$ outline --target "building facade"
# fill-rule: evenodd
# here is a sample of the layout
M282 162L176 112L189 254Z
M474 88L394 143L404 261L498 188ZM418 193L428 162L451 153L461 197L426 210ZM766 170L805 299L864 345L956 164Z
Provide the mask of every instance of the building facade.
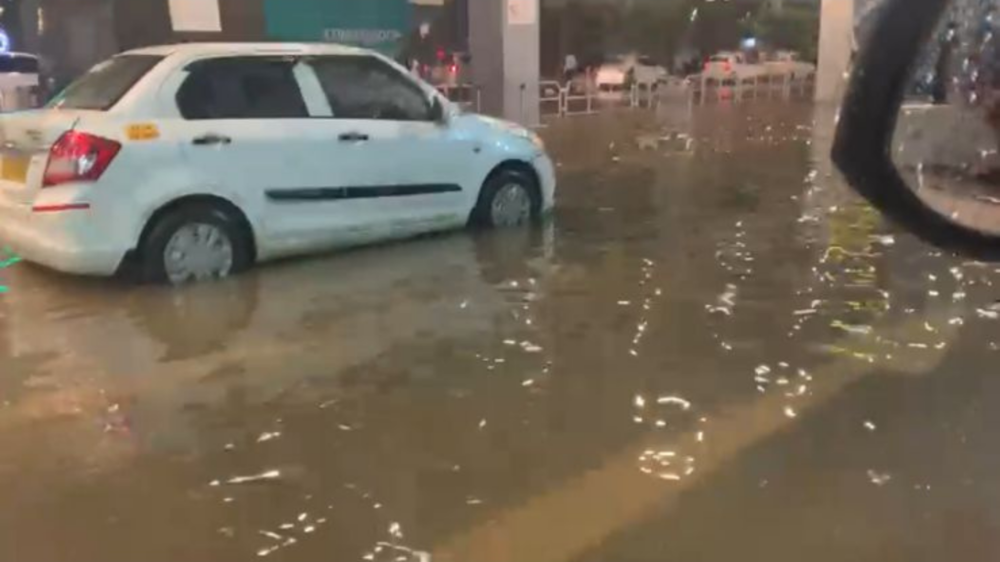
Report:
M446 51L463 50L467 43L466 0L62 0L0 0L0 24L10 37L12 50L41 54L45 72L62 84L84 72L92 65L118 52L147 45L194 41L326 41L362 45L394 56L422 23L430 24L436 42Z

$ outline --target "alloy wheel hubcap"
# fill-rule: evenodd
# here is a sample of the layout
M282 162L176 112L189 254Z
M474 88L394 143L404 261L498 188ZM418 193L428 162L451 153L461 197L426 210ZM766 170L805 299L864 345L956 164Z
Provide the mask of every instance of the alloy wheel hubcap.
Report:
M170 282L176 284L183 283L193 279L198 281L215 278L223 278L230 274L233 264L233 247L228 235L217 226L201 223L186 224L176 231L166 245L163 256L165 271Z
M511 183L503 186L497 193L491 206L491 216L493 224L497 226L517 226L525 223L530 219L532 202L528 190L522 185L515 183Z

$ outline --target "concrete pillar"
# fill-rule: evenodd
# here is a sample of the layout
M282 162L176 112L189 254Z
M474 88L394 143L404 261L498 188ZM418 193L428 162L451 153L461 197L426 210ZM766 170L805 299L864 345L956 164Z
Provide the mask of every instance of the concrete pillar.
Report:
M530 126L539 124L540 10L539 0L472 0L468 3L469 21L469 41L472 60L473 80L482 89L482 112Z
M817 71L816 102L831 103L839 102L843 95L846 86L845 73L849 70L854 41L855 9L856 0L822 0L818 66Z
M36 54L40 53L40 42L38 24L38 13L40 6L40 0L22 0L20 8L20 34L19 41L12 46L13 50L22 52L26 52Z

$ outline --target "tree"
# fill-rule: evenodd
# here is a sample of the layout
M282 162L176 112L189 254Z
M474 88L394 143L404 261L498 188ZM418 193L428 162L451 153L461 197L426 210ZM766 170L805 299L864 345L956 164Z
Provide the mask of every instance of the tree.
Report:
M820 16L816 7L804 6L787 6L779 12L767 9L762 10L756 19L755 24L758 38L771 47L792 50L799 52L804 60L817 61L818 52L819 22Z

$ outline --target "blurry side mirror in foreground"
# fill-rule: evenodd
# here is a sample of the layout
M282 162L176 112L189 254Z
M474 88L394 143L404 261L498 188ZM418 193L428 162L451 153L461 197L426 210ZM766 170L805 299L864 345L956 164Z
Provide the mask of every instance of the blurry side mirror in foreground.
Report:
M1000 261L1000 37L996 34L1000 16L1000 0L885 0L857 56L834 147L834 159L854 188L886 215L920 237L940 247L980 258Z

